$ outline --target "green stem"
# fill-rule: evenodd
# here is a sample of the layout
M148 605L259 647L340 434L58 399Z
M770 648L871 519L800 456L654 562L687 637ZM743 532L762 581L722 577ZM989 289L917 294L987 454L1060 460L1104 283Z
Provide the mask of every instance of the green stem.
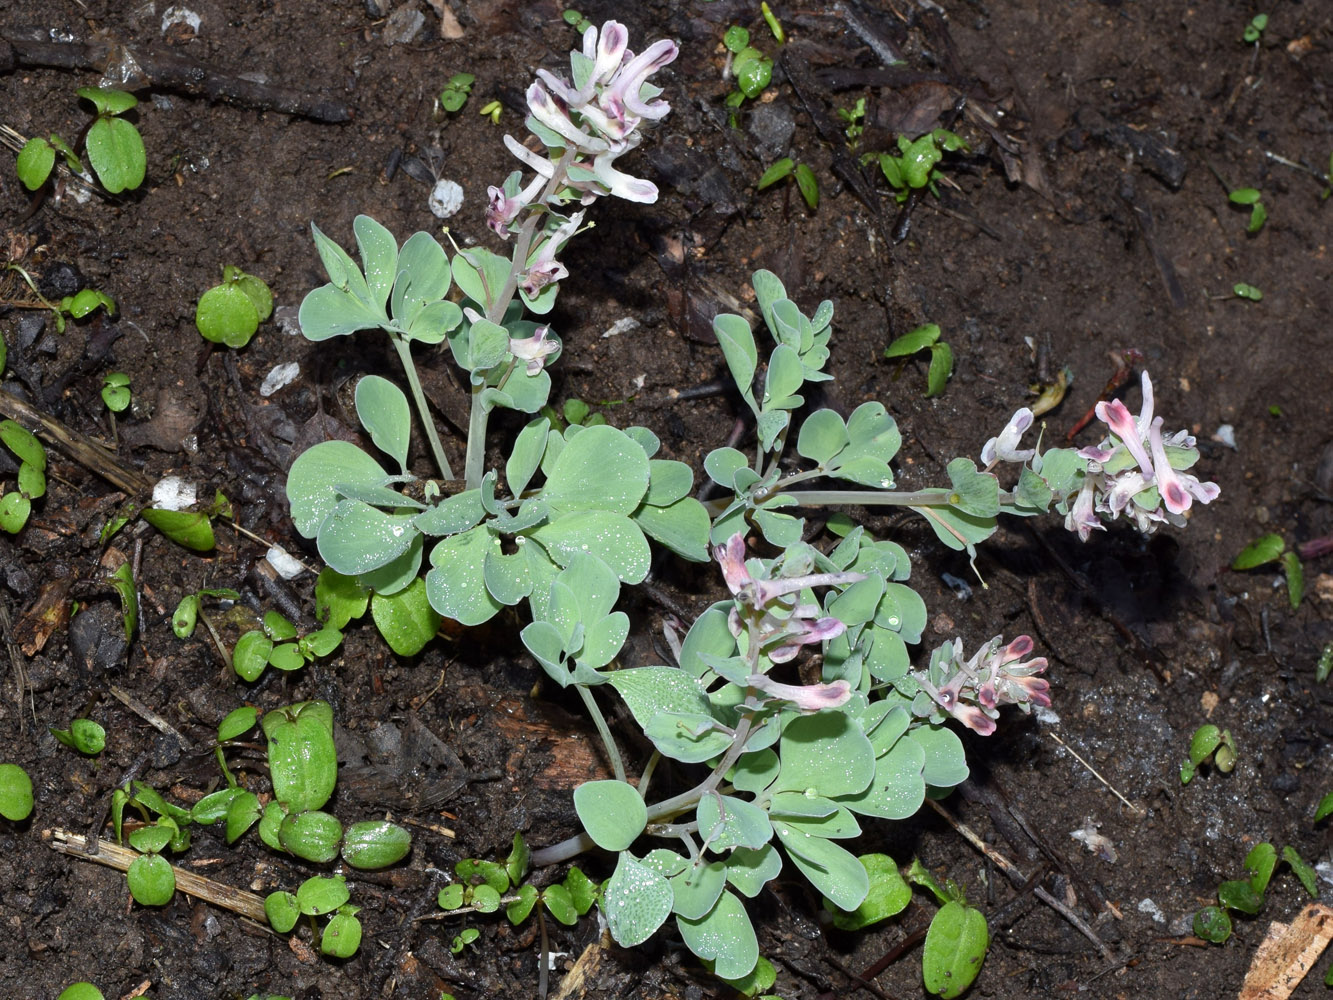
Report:
M647 822L651 824L664 818L677 815L698 803L702 797L716 789L722 782L726 774L745 751L745 745L752 732L753 716L745 715L737 726L736 737L723 759L709 776L695 788L662 801L647 809ZM532 864L534 868L562 862L592 849L595 845L585 832L555 844L535 850L532 854Z
M444 479L453 479L453 475L423 393L407 339L395 333L390 333L390 339L394 346L405 374L436 463Z
M627 781L621 757L608 726L589 688L582 684L576 684L576 688L588 711L598 731L613 769L615 779L622 782Z
M929 490L909 492L890 492L867 490L823 491L815 490L786 492L775 488L770 494L780 492L795 499L798 506L832 506L857 504L867 506L936 506L945 507L957 505L951 499L952 493ZM1016 499L1014 492L1000 491L998 500L1002 505L1014 503Z
M479 489L483 477L486 431L490 411L483 405L482 394L486 388L484 376L480 376L481 381L472 386L471 403L464 471L465 489Z

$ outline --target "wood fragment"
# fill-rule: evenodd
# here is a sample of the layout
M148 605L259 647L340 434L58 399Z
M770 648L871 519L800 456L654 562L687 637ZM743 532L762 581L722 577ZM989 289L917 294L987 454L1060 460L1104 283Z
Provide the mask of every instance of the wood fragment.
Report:
M148 707L141 701L115 685L109 685L108 689L110 693L132 711L137 714L159 731L176 739L182 749L189 749L193 744L163 717Z
M263 897L201 876L176 866L172 866L177 889L187 894L231 911L267 926ZM53 850L86 861L93 862L126 872L140 853L107 840L99 839L96 843L96 853L89 854L87 837L61 829L43 830L42 836Z
M1311 903L1304 908L1290 924L1271 923L1265 937L1258 947L1245 978L1238 1000L1286 1000L1307 975L1333 938L1333 907L1320 903Z
M346 105L287 88L265 84L220 71L181 54L137 44L132 49L103 40L80 43L63 43L0 37L0 74L18 68L37 67L104 72L111 62L131 58L142 72L140 82L131 85L135 90L147 87L181 92L214 100L223 100L246 107L295 115L321 122L336 123L350 121L354 115Z
M100 444L36 409L10 393L0 390L0 415L11 419L50 442L56 444L72 458L129 496L140 496L150 493L154 484L147 476L122 462L119 458Z

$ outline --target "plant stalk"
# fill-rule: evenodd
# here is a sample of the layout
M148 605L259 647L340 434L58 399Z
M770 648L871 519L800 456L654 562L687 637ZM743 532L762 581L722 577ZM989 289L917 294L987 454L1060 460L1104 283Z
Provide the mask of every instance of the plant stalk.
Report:
M444 479L449 480L454 478L423 393L407 339L397 334L390 333L390 339L394 346L405 374L436 463Z
M615 779L622 782L627 781L622 760L606 721L589 688L582 684L575 684L576 688L596 727L604 745L605 750L612 767Z

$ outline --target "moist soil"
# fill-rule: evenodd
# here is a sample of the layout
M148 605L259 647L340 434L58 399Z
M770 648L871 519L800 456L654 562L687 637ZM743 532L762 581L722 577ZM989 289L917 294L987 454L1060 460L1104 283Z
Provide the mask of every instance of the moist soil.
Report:
M915 519L865 514L867 527L906 546L931 613L926 642L1030 633L1051 662L1052 712L1008 717L988 740L964 733L974 774L942 807L1020 869L1017 887L932 809L905 823L870 822L856 849L921 860L986 912L994 940L972 996L1216 997L1237 991L1271 920L1290 920L1309 900L1286 868L1224 946L1194 939L1190 919L1261 840L1323 861L1329 832L1312 817L1328 782L1333 694L1314 675L1332 631L1333 583L1318 555L1304 561L1305 599L1293 610L1277 564L1237 573L1229 563L1255 537L1275 532L1291 547L1331 533L1329 204L1319 199L1333 138L1329 7L1279 3L1257 45L1240 39L1253 10L1241 3L879 1L775 8L790 37L780 48L751 3L587 3L585 15L623 20L637 49L659 36L679 39L681 57L660 76L673 110L627 163L662 189L656 205L598 202L594 230L572 242L554 324L565 340L552 399L585 399L614 424L651 426L668 456L694 464L731 435L740 401L710 386L726 374L710 317L749 305L749 272L767 266L807 311L826 298L836 305L832 374L819 402L844 411L880 399L904 429L899 486L938 485L952 456L975 454L1040 383L1067 369L1073 380L1043 433L1057 443L1097 400L1128 350L1154 375L1158 413L1199 437L1201 478L1219 483L1221 499L1149 539L1117 527L1080 544L1055 519L1004 523L972 570ZM0 329L10 352L3 390L77 432L106 443L149 484L171 473L228 496L245 537L219 522L215 551L194 555L136 521L103 544L99 533L132 496L52 444L48 491L25 530L1 542L0 758L26 767L37 791L33 818L0 827L0 996L40 998L87 979L109 996L173 997L529 997L537 993L538 932L490 918L431 922L436 890L461 857L503 857L515 831L540 846L576 831L571 789L607 771L579 705L543 679L518 642L516 616L441 637L412 659L393 656L367 622L330 659L249 685L228 674L204 629L185 642L172 635L171 612L182 595L206 587L240 590L239 613L213 609L223 645L273 607L313 626L313 574L276 584L259 570L269 543L319 563L290 524L282 483L293 457L318 439L350 433L349 388L366 371L399 377L387 345L371 335L312 345L296 332L294 307L323 280L309 225L350 246L355 215L369 213L399 236L441 227L426 205L435 177L455 179L466 193L451 238L493 246L482 219L486 189L515 168L500 136L521 133L522 92L538 66L560 71L578 38L553 3L193 2L199 22L163 28L164 4L13 0L0 15L0 118L19 134L77 136L90 117L74 94L134 57L165 75L129 83L148 154L147 182L134 194L80 200L72 183L35 206L8 164L0 173L5 252L52 298L94 285L120 306L57 330L12 271L4 282ZM304 932L289 938L179 893L161 909L134 905L119 872L51 850L50 830L103 831L112 790L133 776L187 805L219 780L211 751L217 721L242 702L266 709L314 697L334 705L343 769L332 810L346 821L385 815L413 824L414 852L398 870L351 879L366 937L352 960L319 959ZM921 995L919 937L934 907L923 895L896 919L855 936L829 929L806 883L783 876L751 908L783 998L853 995L864 969L881 997ZM730 996L668 932L633 951L604 946L592 915L567 928L549 921L553 989L566 997ZM696 615L720 594L717 573L667 558L647 588L623 600L637 627L624 664L662 663L662 620ZM230 264L269 282L279 309L244 350L212 349L193 327L195 303ZM317 871L208 826L177 861L189 870L262 895ZM859 158L944 124L970 145L945 163L938 193L903 206ZM738 22L777 60L772 84L730 122L721 35ZM446 352L424 350L420 366L452 459L461 462L466 405ZM885 345L924 322L937 323L956 360L946 391L925 399L926 359L884 360ZM1191 732L1208 721L1231 730L1240 754L1234 772L1178 777ZM783 155L813 169L821 199L811 212L790 180L758 193L755 180ZM141 621L128 645L107 572L128 561L140 588ZM79 716L105 725L108 747L95 758L73 753L49 734ZM107 371L130 374L135 404L113 426L98 393ZM457 71L477 76L467 107L442 116L432 98ZM1228 190L1257 187L1270 216L1256 233ZM836 111L865 98L864 132L850 150ZM298 92L334 123L290 112L275 88ZM239 754L243 781L267 788L258 748ZM61 67L33 40L89 47ZM1031 893L1036 885L1067 907L1098 943ZM292 362L300 375L266 396L265 377ZM1326 957L1293 995L1322 996ZM481 937L456 956L448 945L465 925ZM610 874L606 857L580 859L594 878ZM645 747L613 716L633 760ZM1237 281L1262 289L1262 302L1233 296ZM498 128L477 112L499 100ZM202 72L166 72L183 56ZM1137 377L1121 392L1137 410Z

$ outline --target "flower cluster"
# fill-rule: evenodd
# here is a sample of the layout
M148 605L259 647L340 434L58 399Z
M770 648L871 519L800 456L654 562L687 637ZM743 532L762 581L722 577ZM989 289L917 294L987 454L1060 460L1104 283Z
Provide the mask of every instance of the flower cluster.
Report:
M746 564L744 537L739 531L724 544L716 547L714 553L735 601L727 622L734 637L745 636L772 665L794 660L802 646L822 643L843 634L847 626L835 616L822 616L818 604L800 604L800 593L814 587L850 584L865 578L861 573L809 573L798 546L792 549L764 574L756 576ZM773 698L784 700L807 712L840 706L850 698L850 685L844 679L828 684L797 686L777 683L758 671L749 676L747 685Z
M933 652L928 671L910 674L921 690L912 705L914 713L940 724L947 714L981 735L990 735L995 729L999 705L1013 704L1028 712L1032 706L1050 706L1049 683L1036 676L1047 668L1047 660L1043 657L1022 661L1033 649L1033 639L1023 634L1004 646L1001 636L994 637L969 659L965 659L961 638L945 643Z
M1069 503L1064 526L1085 541L1093 530L1104 530L1106 523L1124 517L1134 522L1141 533L1150 534L1161 522L1183 527L1186 512L1195 500L1207 505L1221 493L1216 483L1202 481L1185 471L1198 461L1195 440L1185 429L1164 437L1162 432L1163 418L1154 416L1154 397L1149 373L1142 372L1142 410L1136 418L1120 400L1098 402L1094 412L1111 432L1099 445L1082 448L1075 453L1086 464L1081 480ZM999 435L987 441L980 456L987 469L1000 462L1030 463L1033 471L1041 474L1044 460L1034 449L1019 449L1020 438L1034 421L1032 411L1024 407L1016 412Z
M1148 535L1162 522L1183 526L1185 513L1196 499L1204 505L1217 498L1221 489L1213 482L1204 482L1182 470L1190 468L1198 459L1194 438L1184 429L1166 437L1162 434L1163 418L1153 415L1154 401L1151 381L1146 370L1142 375L1142 409L1137 419L1120 400L1097 403L1096 415L1110 429L1110 435L1097 446L1080 449L1078 455L1088 461L1087 474L1066 518L1066 528L1077 532L1084 541L1093 529L1102 529L1101 520L1113 520L1121 516L1133 520L1140 531Z
M488 226L503 238L518 231L521 212L536 201L544 187L554 180L563 200L576 194L584 206L605 194L643 203L655 202L658 192L653 183L629 175L615 168L615 159L639 145L643 120L659 120L669 112L669 104L656 98L662 91L646 81L652 74L675 59L679 49L673 41L659 40L638 56L627 48L628 36L625 26L610 20L599 29L589 26L583 37L583 51L571 53L572 84L543 69L525 94L530 113L526 126L547 148L547 156L537 154L506 134L505 146L537 175L524 187L519 173L512 174L503 188L489 187Z

